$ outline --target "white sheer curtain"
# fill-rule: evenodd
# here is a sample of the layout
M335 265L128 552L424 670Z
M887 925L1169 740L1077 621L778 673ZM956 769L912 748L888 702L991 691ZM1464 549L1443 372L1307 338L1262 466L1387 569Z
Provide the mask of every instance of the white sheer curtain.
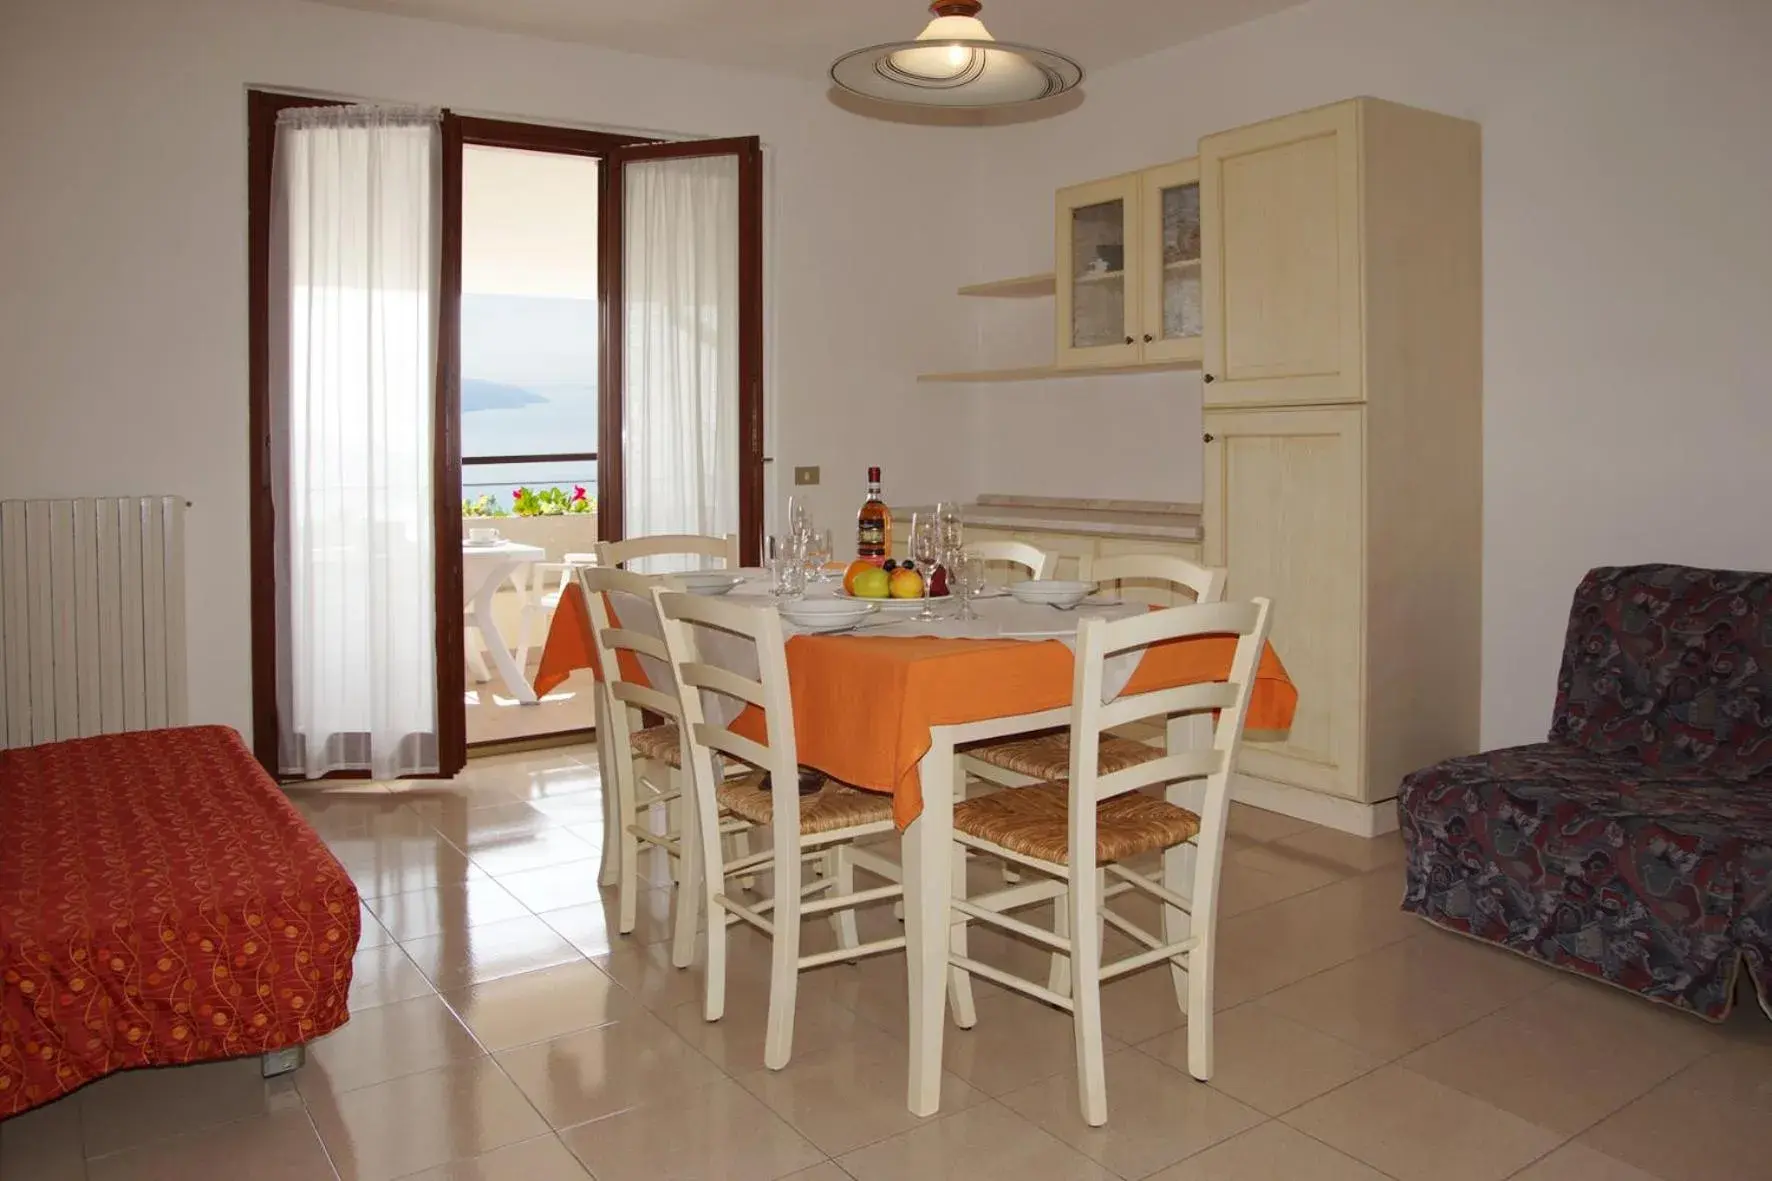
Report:
M739 531L739 162L729 156L631 162L624 165L624 535L693 534L722 536ZM657 570L696 564L667 558L651 560Z
M278 121L272 240L272 446L278 542L279 703L282 772L309 778L337 770L367 770L377 778L437 770L432 447L438 299L441 135L437 111L334 106L285 111Z

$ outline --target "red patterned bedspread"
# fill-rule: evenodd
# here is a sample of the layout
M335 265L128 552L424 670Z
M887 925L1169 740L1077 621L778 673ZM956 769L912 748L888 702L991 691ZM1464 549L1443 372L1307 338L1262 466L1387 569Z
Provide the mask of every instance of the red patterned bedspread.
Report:
M360 921L357 891L346 873L230 728L195 727L96 737L0 753L0 1118L32 1108L117 1069L252 1055L309 1041L343 1024Z

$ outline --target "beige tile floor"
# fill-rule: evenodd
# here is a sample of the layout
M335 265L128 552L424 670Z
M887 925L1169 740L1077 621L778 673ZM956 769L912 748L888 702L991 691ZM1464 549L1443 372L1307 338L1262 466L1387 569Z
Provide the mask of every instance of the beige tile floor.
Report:
M978 1027L948 1033L942 1116L918 1121L903 1107L905 1002L902 958L827 968L803 978L793 1064L779 1074L761 1067L767 960L760 940L736 936L726 1020L711 1026L700 1020L698 974L669 967L670 895L654 865L634 937L614 937L612 901L596 886L601 830L594 756L586 749L476 761L455 784L342 785L293 797L354 876L366 901L349 1026L314 1045L309 1064L293 1076L264 1083L253 1061L119 1075L0 1127L0 1177L7 1181L585 1181L696 1181L1154 1178L1162 1181L1752 1181L1772 1174L1772 1025L1750 1005L1720 1029L1432 929L1398 912L1401 846L1396 836L1366 842L1240 806L1234 815L1222 932L1216 1077L1206 1086L1186 1076L1186 1028L1165 972L1141 973L1106 990L1110 1124L1090 1130L1076 1117L1070 1030L1065 1016L980 982ZM1039 954L1002 936L976 935L974 954L1037 972ZM863 915L864 935L894 923L884 907Z
M529 739L588 729L592 725L594 677L585 669L575 673L535 704L526 706L510 695L504 683L493 669L493 678L487 682L475 683L470 672L464 697L467 741L471 744ZM529 657L526 675L533 679L539 657L539 650Z

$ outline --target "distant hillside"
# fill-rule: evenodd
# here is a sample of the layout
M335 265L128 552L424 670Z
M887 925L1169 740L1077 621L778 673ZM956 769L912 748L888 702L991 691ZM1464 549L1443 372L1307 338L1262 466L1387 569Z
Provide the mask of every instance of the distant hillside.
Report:
M532 404L545 403L548 399L521 387L477 378L463 378L461 382L461 411L465 413L482 410L513 409Z

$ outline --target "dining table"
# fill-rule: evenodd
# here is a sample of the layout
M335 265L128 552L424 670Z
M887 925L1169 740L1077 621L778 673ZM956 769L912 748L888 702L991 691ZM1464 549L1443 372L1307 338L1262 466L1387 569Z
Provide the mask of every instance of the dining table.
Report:
M495 596L506 580L547 557L542 547L500 539L485 544L464 539L462 546L463 587L467 598L469 615L509 693L523 705L534 705L540 699L517 662L511 647L498 628L493 608Z
M919 1117L939 1111L950 936L954 804L965 784L957 769L959 750L968 745L1065 727L1070 722L1075 642L1082 619L1117 618L1152 607L1096 595L1072 610L1019 602L997 589L973 601L977 620L959 620L950 601L935 622L915 620L916 601L881 604L881 611L841 631L819 631L783 621L798 761L850 785L892 795L901 841L910 1019L907 1106ZM1228 674L1236 642L1233 636L1206 636L1166 642L1111 660L1103 679L1111 697L1219 679ZM534 687L543 695L579 668L596 669L588 609L576 584L563 595L549 628ZM1261 658L1246 728L1251 735L1287 731L1296 705L1296 690L1270 645ZM1211 718L1195 714L1169 720L1166 737L1172 750L1211 742ZM731 601L779 607L766 573L743 569L743 582L729 592ZM609 605L621 626L657 629L657 619L623 619L620 602ZM834 597L842 592L834 582L812 582L806 598ZM1168 909L1165 924L1186 924L1186 912ZM747 717L739 716L731 728L745 734ZM1170 854L1189 858L1191 847Z

